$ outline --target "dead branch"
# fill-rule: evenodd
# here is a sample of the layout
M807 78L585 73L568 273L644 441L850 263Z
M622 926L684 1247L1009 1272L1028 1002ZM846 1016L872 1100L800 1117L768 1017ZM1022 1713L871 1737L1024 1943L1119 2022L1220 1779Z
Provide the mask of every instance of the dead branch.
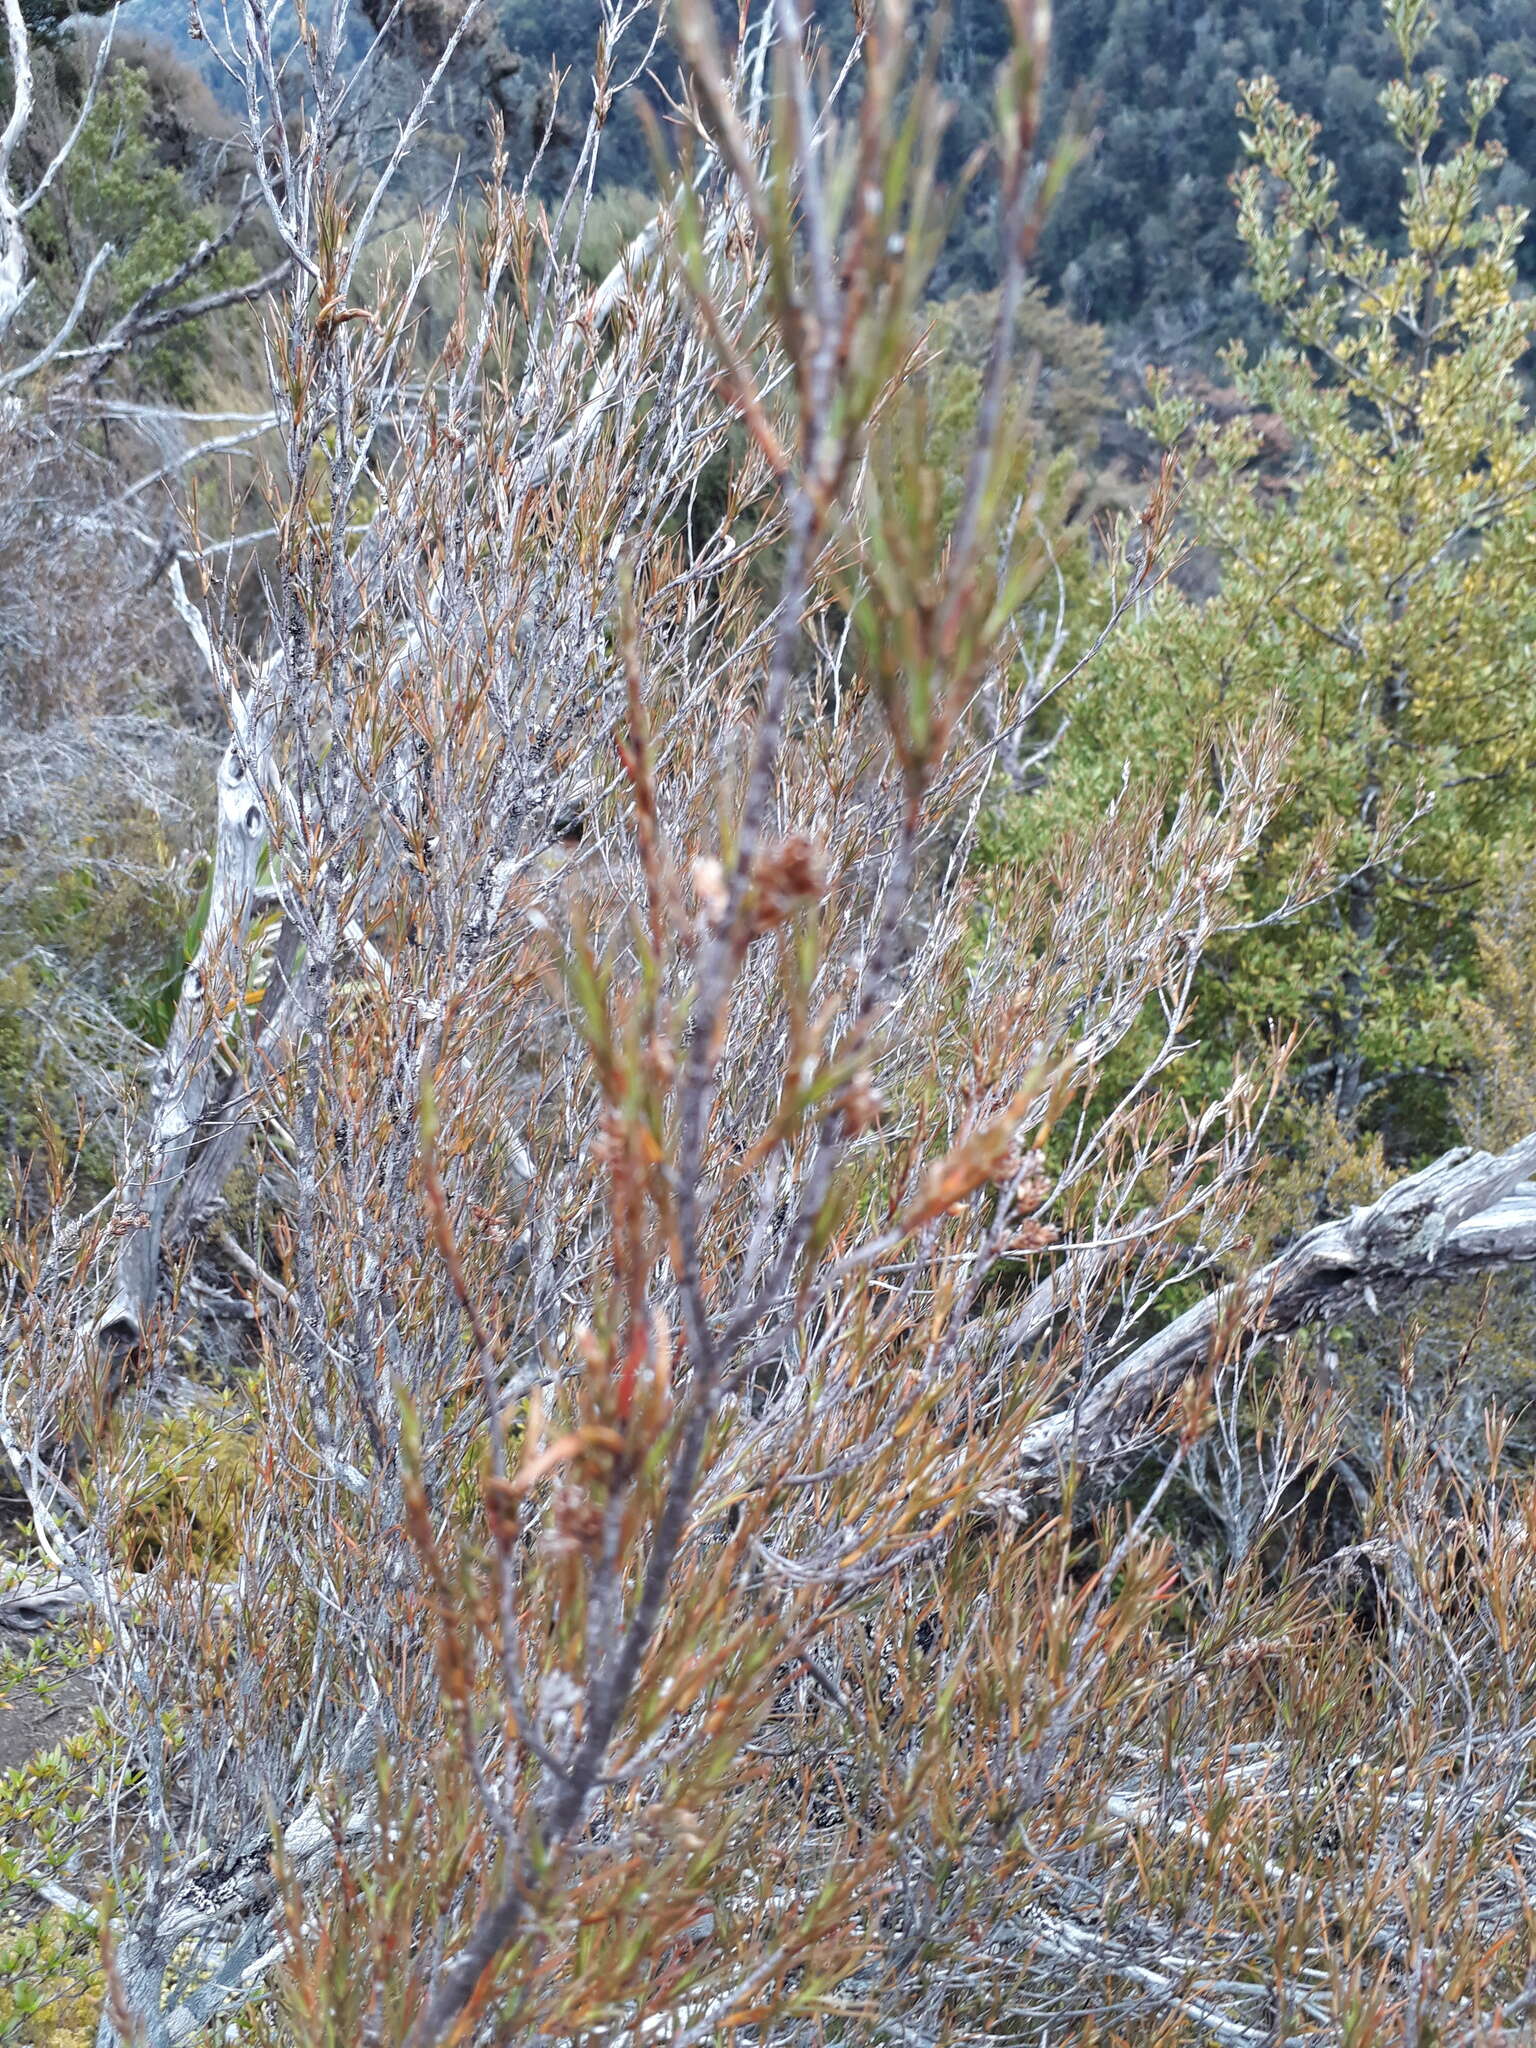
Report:
M1341 1320L1364 1306L1376 1313L1381 1300L1432 1282L1447 1284L1472 1274L1536 1259L1536 1133L1497 1155L1457 1147L1432 1165L1402 1180L1371 1205L1311 1230L1257 1272L1216 1291L1128 1353L1062 1410L1026 1431L1018 1447L1020 1479L1017 1488L988 1497L989 1508L1037 1513L1040 1486L1056 1486L1069 1471L1094 1478L1119 1469L1148 1446L1147 1426L1191 1375L1214 1368L1241 1348L1325 1320ZM1022 1337L1044 1332L1062 1295L1046 1283L1013 1325Z

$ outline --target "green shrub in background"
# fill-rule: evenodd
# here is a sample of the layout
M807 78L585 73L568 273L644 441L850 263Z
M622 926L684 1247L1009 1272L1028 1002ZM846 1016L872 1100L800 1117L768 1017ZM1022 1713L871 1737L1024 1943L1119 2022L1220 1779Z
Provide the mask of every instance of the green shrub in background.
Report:
M20 1649L0 1649L0 1715L8 1737L18 1723L40 1745L29 1758L0 1773L0 2048L84 2048L92 2039L104 1987L95 1924L37 1888L54 1885L77 1899L96 1888L88 1868L100 1862L102 1799L111 1734L98 1711L60 1736L60 1714L70 1709L64 1686L79 1687L79 1674L91 1655L90 1638L80 1629L64 1629Z
M1525 216L1486 200L1503 155L1479 130L1498 98L1499 80L1469 87L1472 137L1448 153L1442 146L1443 79L1416 75L1432 22L1419 0L1398 0L1387 10L1406 74L1381 95L1402 162L1404 249L1392 253L1342 216L1332 166L1316 154L1317 129L1262 78L1244 90L1251 164L1239 183L1239 222L1255 286L1287 337L1255 363L1234 349L1229 370L1254 416L1213 423L1154 378L1151 426L1180 461L1190 533L1219 563L1220 588L1205 602L1166 587L1109 650L1062 740L1049 791L1013 807L998 830L997 853L1024 861L1102 814L1126 772L1165 771L1177 786L1203 749L1213 783L1224 776L1223 733L1282 707L1293 739L1290 796L1250 873L1251 924L1204 968L1197 1016L1208 1091L1251 1045L1273 1031L1304 1031L1295 1070L1304 1121L1332 1117L1349 1135L1378 1133L1397 1160L1435 1152L1455 1136L1453 1094L1469 1058L1463 1006L1481 971L1475 932L1503 849L1528 841L1535 822L1536 440L1522 377L1536 312L1516 283ZM1266 925L1303 846L1329 842L1337 885L1299 917ZM1256 461L1261 437L1294 447L1282 473Z
M76 1164L82 1193L92 1197L110 1183L115 1169L115 1111L136 1070L165 1036L189 945L186 879L169 847L144 818L115 816L105 804L97 832L84 835L88 845L57 848L0 840L0 898L7 910L0 941L0 1151L16 1160L47 1149L57 1137L71 1154L84 1139ZM0 1214L9 1198L0 1187Z
M131 1425L132 1453L120 1456L115 1464L111 1508L114 1548L125 1564L142 1573L169 1556L177 1568L215 1578L228 1567L238 1547L238 1531L256 1485L260 1437L259 1420L238 1388L201 1388L185 1406L146 1426L137 1420Z
M93 255L108 242L115 252L99 273L78 331L83 340L99 340L145 292L160 285L220 229L219 210L199 201L190 173L164 161L153 131L155 111L150 72L142 65L116 61L86 119L78 142L43 209L33 235L40 283L39 305L30 317L51 333L73 301ZM194 324L173 330L133 355L133 376L139 387L185 403L195 400L203 383L209 336ZM250 251L231 247L210 259L187 283L157 303L168 307L248 281L258 273ZM57 76L64 95L84 89L70 62L60 62ZM178 75L170 80L173 91L187 84Z

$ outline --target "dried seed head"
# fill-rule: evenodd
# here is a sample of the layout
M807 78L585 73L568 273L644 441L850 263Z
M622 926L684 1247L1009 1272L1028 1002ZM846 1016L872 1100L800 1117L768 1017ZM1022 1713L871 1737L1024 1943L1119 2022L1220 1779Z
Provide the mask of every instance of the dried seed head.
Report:
M563 1487L557 1492L553 1505L553 1529L545 1539L544 1549L555 1555L589 1554L597 1548L602 1539L603 1515L601 1507L583 1492L575 1488Z
M488 1475L482 1481L482 1494L488 1521L497 1540L503 1543L514 1540L520 1528L520 1498L513 1484L504 1478Z
M1022 1150L1016 1142L1011 1144L999 1163L996 1174L997 1184L1013 1188L1015 1200L1020 1207L1037 1206L1049 1190L1044 1171L1043 1155L1036 1149Z
M869 1070L861 1068L855 1073L844 1092L842 1110L844 1126L849 1135L856 1135L877 1125L883 1116L886 1105L882 1092L874 1085Z
M617 1167L625 1157L626 1145L622 1119L608 1106L601 1114L597 1128L590 1141L590 1152L595 1164L610 1169Z
M1030 1254L1047 1248L1058 1240L1060 1233L1057 1225L1041 1223L1029 1217L1011 1233L1007 1243L1007 1251L1016 1254Z
M724 916L728 898L723 867L718 859L702 857L694 860L691 871L692 878L701 909L710 920L717 922Z
M794 834L763 850L755 859L752 866L754 936L783 922L807 901L819 900L826 893L827 881L823 850L804 834Z

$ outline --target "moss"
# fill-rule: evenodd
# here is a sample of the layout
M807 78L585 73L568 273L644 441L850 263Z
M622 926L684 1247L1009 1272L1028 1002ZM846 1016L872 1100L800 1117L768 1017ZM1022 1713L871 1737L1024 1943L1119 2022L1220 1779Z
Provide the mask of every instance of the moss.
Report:
M196 1571L218 1573L231 1565L238 1547L239 1533L256 1481L260 1437L256 1417L238 1389L202 1390L193 1406L144 1427L136 1423L131 1456L107 1461L114 1498L114 1533L121 1558L142 1571L169 1553Z
M94 1927L58 1908L50 1908L33 1921L0 1931L0 2045L26 2044L26 2048L85 2048L93 2041L105 1987Z

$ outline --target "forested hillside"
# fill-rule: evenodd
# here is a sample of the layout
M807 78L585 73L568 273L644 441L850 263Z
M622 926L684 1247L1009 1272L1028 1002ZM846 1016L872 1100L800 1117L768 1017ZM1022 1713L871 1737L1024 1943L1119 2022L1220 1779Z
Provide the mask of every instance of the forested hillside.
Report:
M649 0L59 6L0 2L0 2048L874 2048L1357 2048L1521 2042L1536 2012L1536 294L1536 27L1511 0L1305 0L1304 6L862 0L858 10Z
M1073 119L1092 133L1092 145L1043 227L1037 273L1068 310L1083 319L1134 331L1164 350L1200 340L1210 348L1256 322L1227 185L1242 156L1236 111L1240 81L1267 72L1288 100L1313 114L1361 228L1377 238L1390 237L1397 219L1402 165L1377 97L1397 68L1396 50L1373 0L1075 0L1055 11L1046 114L1048 132ZM1498 72L1508 81L1485 131L1507 151L1488 188L1494 201L1524 208L1536 197L1536 17L1523 0L1456 0L1439 9L1425 59L1446 76L1455 108L1472 78ZM989 133L991 81L1008 43L1007 10L998 0L956 0L942 62L944 84L953 97L945 161L951 176ZM497 17L509 44L540 70L552 61L585 72L601 15L599 0L503 0ZM993 283L996 235L989 227L990 192L984 181L938 269L941 289ZM846 0L820 0L814 15L835 55L846 52L855 12ZM642 181L649 170L638 125L625 122L614 161L619 182ZM1536 254L1524 249L1521 275L1536 279Z
M1053 297L1078 318L1108 326L1155 358L1176 350L1208 357L1237 331L1254 338L1263 331L1263 314L1249 291L1228 185L1243 153L1236 111L1241 80L1273 75L1286 99L1312 113L1363 230L1389 239L1398 217L1402 165L1377 97L1398 66L1395 48L1375 0L1077 0L1056 9L1044 117L1049 135L1072 124L1091 137L1090 147L1044 224L1034 270ZM1536 199L1536 18L1524 0L1454 0L1438 10L1425 60L1446 77L1452 109L1461 109L1469 80L1496 73L1507 81L1484 132L1506 152L1488 187L1491 201L1526 208ZM502 44L519 59L518 94L531 104L552 65L569 74L564 103L568 120L584 111L602 0L500 0L487 13ZM989 137L992 79L1008 44L1007 10L1000 0L955 0L940 65L950 105L942 167L951 178ZM996 249L992 187L981 179L935 270L935 286L943 293L995 283ZM618 108L605 151L606 179L612 186L649 186L652 169L641 123L632 105ZM194 55L177 0L130 0L124 16ZM846 58L856 13L849 0L818 0L813 17L834 60ZM657 52L658 106L676 68L665 46ZM1527 244L1519 258L1524 279L1536 279L1536 256ZM924 0L913 16L926 23L935 10Z
M1336 165L1355 222L1377 240L1395 232L1401 195L1401 160L1377 97L1398 66L1393 40L1372 0L1299 0L1283 6L1254 1L1083 0L1058 10L1052 73L1058 96L1082 95L1096 133L1091 162L1076 176L1042 237L1042 268L1076 313L1115 325L1159 315L1168 335L1226 333L1242 294L1243 262L1226 183L1242 158L1233 114L1240 80L1264 73L1275 78L1284 97L1320 121L1320 145ZM1470 79L1496 72L1508 81L1484 129L1507 153L1488 183L1489 200L1525 208L1536 195L1536 21L1522 0L1459 0L1439 11L1425 59L1447 79L1450 107L1462 108ZM1522 276L1536 276L1536 256L1522 254Z

